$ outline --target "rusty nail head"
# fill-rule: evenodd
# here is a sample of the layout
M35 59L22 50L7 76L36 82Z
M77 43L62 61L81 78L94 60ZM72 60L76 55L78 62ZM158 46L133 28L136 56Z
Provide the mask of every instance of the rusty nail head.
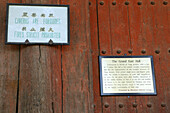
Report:
M89 5L91 5L91 2L89 2Z
M139 1L137 4L140 5L142 5L142 2Z
M120 54L121 52L121 50L117 50L117 53Z
M108 108L109 106L109 104L107 102L105 105L105 108Z
M102 1L100 1L100 5L104 5L104 2Z
M112 5L116 5L116 2L114 1L113 0Z
M137 105L136 103L135 103L133 103L133 107L135 107L136 109Z
M155 50L155 53L158 54L160 53L160 50Z
M151 108L149 107L153 106L151 104L147 104L147 107Z
M166 5L169 3L166 1L164 1L163 4Z
M28 43L29 45L29 40L27 38L25 41L26 46Z
M151 5L155 5L155 2L153 1L151 1Z
M106 50L102 50L102 54L106 54Z
M96 106L94 103L93 107L95 108Z
M144 49L141 51L144 55L146 52L146 50Z
M130 55L133 51L131 49L128 50L128 51Z
M129 5L129 2L127 1L126 0L125 5Z
M50 38L49 43L50 46L51 44L52 46L53 42Z
M119 104L119 108L123 108L123 104Z
M166 107L166 105L167 104L163 103L162 102L161 107Z

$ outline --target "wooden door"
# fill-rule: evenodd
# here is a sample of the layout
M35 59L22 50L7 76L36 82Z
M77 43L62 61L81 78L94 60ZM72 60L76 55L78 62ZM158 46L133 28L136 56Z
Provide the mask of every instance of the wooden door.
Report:
M141 1L133 0L128 1L124 0L95 0L97 1L90 0L90 17L91 35L93 66L93 82L94 104L95 107L94 110L95 113L169 113L170 97L170 89L169 91L170 76L169 72L170 68L169 62L170 56L170 38L169 29L170 31L169 22L170 22L169 15L169 1L159 0L139 0ZM118 56L123 56L124 54L129 55L152 55L154 58L154 64L156 80L157 92L157 96L106 96L100 97L99 77L98 56L111 56L109 55Z
M140 3L136 0L129 0L127 3L126 0L1 0L0 3L0 82L0 113L148 113L169 113L170 99L170 88L169 84L170 79L169 70L170 45L169 22L169 0L140 0ZM5 45L6 6L6 3L18 3L41 4L63 4L70 5L70 45L45 46L43 45ZM100 96L98 57L100 54L101 56L110 55L121 56L125 54L130 55L152 55L154 59L154 63L157 91L157 96Z

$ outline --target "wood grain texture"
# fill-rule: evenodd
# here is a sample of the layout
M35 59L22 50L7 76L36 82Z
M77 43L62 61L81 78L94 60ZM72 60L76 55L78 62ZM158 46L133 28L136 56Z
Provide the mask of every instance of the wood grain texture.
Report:
M19 113L40 113L38 112L45 113L61 113L62 111L62 85L61 77L62 79L61 72L61 46L46 46L37 45L33 46L21 46L21 50L20 55L21 53L20 60L20 72L19 93ZM50 2L54 3L54 1L43 0L39 1L32 1L25 0L21 1L24 3L45 4L50 4ZM59 1L55 1L56 5Z
M107 0L98 0L98 19L99 35L99 43L100 51L100 55L112 55L112 43L111 45L112 41L110 27L111 26L110 23L110 2ZM109 113L114 112L115 106L116 105L115 102L116 101L115 98L103 96L102 99L101 104L102 102L102 112L105 113ZM108 106L109 104L109 107L104 107L107 106ZM100 109L99 107L98 109Z
M61 4L69 4L70 6L70 45L68 46L62 46L62 58L63 78L63 112L66 113L93 113L93 91L92 66L90 40L90 32L88 8L89 3L88 0L78 1L80 0L71 0L73 1L65 0L61 0Z
M102 106L100 92L99 74L99 69L98 71L99 67L98 58L100 52L99 47L99 43L98 26L98 5L97 1L93 0L90 0L89 2L89 6L90 22L90 28L91 38L92 36L91 41L92 55L93 71L93 87L94 91L93 89L94 101L94 112L97 113L102 113Z
M170 51L170 39L169 28L170 20L169 15L170 1L166 0L168 3L167 5L163 4L164 0L153 0L155 4L151 4L151 0L129 0L129 4L125 6L125 0L45 0L0 0L0 39L0 113L169 113L170 101L170 88L169 84L170 78ZM70 45L58 46L30 45L30 46L5 45L5 33L6 3L12 3L57 4L65 4L70 5ZM130 55L152 55L154 59L154 65L157 90L157 96L100 96L100 89L98 59L99 54L103 56L108 55L122 56L123 54ZM142 5L138 5L137 1L141 1ZM133 103L137 103L137 107L133 107ZM155 53L155 50L159 50L161 53ZM146 51L146 53L141 53L142 49ZM131 49L133 54L127 52ZM122 104L122 109L118 106ZM149 103L152 107L147 107ZM122 52L117 53L118 49ZM117 4L112 3L113 1Z
M157 96L137 96L136 99L136 103L138 104L137 111L139 113L147 112L156 113L164 113L168 112L168 107L161 107L161 103L169 104L164 100L170 95L166 95L168 90L169 86L164 84L169 79L169 72L168 74L167 69L168 65L164 62L168 62L168 46L169 48L168 40L170 40L166 37L170 37L169 36L167 32L168 28L168 14L167 10L168 6L163 5L163 1L155 0L155 5L152 5L150 1L147 1L143 0L141 5L135 6L136 2L132 2L134 7L130 7L129 11L131 15L130 16L130 26L132 34L132 41L133 55L152 55L154 58L154 64L156 81L157 91ZM147 53L143 54L141 53L141 49L142 50L145 49ZM155 50L160 50L159 54L155 53ZM151 106L150 108L148 105L149 103Z
M0 3L0 27L1 25L0 32L0 113L14 113L16 112L17 94L18 77L19 61L19 46L5 45L5 39L6 21L6 3L9 2L18 2L18 0L12 1L13 0L6 1L8 0L1 0Z

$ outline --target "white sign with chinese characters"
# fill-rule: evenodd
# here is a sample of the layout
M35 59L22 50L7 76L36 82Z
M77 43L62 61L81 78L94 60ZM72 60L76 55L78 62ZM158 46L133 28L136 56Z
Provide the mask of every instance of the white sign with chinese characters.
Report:
M18 4L7 4L8 8L7 23L8 21L7 28L7 34L6 43L9 44L25 43L27 39L31 45L31 43L36 44L42 44L47 43L51 40L52 40L54 44L69 44L69 10L67 5L62 6L54 5L36 5Z

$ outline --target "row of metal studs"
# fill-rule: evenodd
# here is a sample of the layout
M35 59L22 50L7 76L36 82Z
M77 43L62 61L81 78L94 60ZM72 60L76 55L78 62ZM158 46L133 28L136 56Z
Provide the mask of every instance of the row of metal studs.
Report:
M125 5L129 5L131 3L127 1L126 0ZM100 1L100 5L104 5L104 1ZM150 5L155 5L155 2L153 1L149 2L152 4ZM164 1L163 4L166 5L169 3L166 1ZM138 1L140 2L137 2L138 5L142 5L142 2ZM116 4L115 0L113 3L112 1L112 5L116 5ZM89 5L91 5L91 2L89 2Z

